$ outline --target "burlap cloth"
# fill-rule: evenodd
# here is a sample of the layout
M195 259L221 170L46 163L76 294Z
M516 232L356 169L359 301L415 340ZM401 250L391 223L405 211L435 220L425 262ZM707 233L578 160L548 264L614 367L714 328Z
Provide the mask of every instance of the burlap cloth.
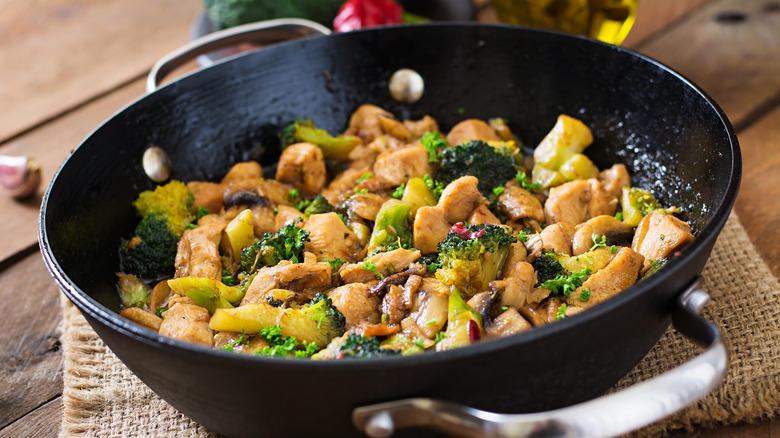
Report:
M703 272L705 288L713 299L702 314L721 328L729 346L731 363L724 383L714 392L694 405L671 417L637 432L638 436L662 436L673 430L702 428L772 417L780 411L780 286L754 249L736 216L732 216L727 223ZM182 436L207 437L216 435L184 416L157 396L125 367L95 334L77 310L67 299L63 299L64 407L61 436ZM672 368L699 353L700 349L670 328L650 353L616 387L623 387L646 379Z

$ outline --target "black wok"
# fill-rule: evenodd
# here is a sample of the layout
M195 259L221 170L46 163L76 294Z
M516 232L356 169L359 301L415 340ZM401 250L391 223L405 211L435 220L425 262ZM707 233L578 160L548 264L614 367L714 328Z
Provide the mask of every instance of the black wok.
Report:
M384 28L296 41L251 53L185 77L136 101L104 123L69 156L51 182L43 202L39 232L42 254L56 281L105 342L136 375L177 409L209 428L231 436L350 435L359 433L351 421L352 409L368 404L424 396L498 412L517 413L555 409L597 397L624 376L654 345L675 315L677 327L703 342L715 342L718 331L693 315L690 293L680 296L698 277L734 203L742 166L736 136L722 111L702 91L675 72L641 55L580 37L520 28L466 24ZM587 152L600 168L616 162L627 164L636 185L649 188L666 205L679 205L698 237L655 275L589 311L525 333L448 352L379 360L322 362L246 357L170 340L118 316L119 302L115 286L120 238L130 236L137 220L131 203L140 191L154 187L141 168L141 155L151 143L170 153L173 164L172 178L183 180L218 180L235 162L253 159L269 165L278 157L278 132L290 119L309 118L332 133L344 130L351 112L362 103L374 103L405 119L434 115L444 132L464 118L506 117L525 144L536 145L562 112L579 118L593 129L595 141ZM399 68L413 68L427 81L421 101L407 106L391 99L386 88L391 74ZM406 423L424 422L423 417L406 411ZM367 418L356 416L357 425Z

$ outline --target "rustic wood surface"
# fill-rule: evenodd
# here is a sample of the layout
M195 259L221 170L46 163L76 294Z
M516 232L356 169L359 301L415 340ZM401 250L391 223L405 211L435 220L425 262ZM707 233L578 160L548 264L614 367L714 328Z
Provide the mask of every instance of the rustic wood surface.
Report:
M142 77L156 59L187 41L192 23L202 4L196 0L0 0L0 154L35 156L42 164L47 182L67 153L105 119L144 93ZM780 277L780 209L777 201L780 190L780 34L780 2L769 0L646 0L641 2L636 25L624 45L664 62L696 82L720 104L737 129L744 160L744 177L736 209L750 237L775 274ZM34 436L47 437L57 436L62 409L61 355L58 342L59 291L46 270L37 249L36 229L40 195L19 204L0 192L0 221L3 231L0 249L0 300L14 309L0 318L0 437ZM694 437L780 437L780 420L675 434ZM478 18L483 21L496 20L487 0L479 0Z

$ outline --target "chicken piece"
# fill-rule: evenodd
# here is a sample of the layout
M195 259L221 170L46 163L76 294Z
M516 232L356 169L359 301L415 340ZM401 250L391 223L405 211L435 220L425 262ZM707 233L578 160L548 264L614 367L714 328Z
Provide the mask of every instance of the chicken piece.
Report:
M602 215L590 219L583 223L576 226L574 235L572 239L572 255L576 256L584 253L590 251L594 244L594 233L599 240L603 235L607 246L615 245L623 247L631 246L633 235L633 231L631 227L618 220L613 216Z
M646 258L643 270L649 269L651 265L650 261L657 262L667 257L679 248L691 241L694 237L688 224L670 214L666 214L655 210L644 217L636 228L631 248Z
M173 338L179 340L209 346L213 346L213 335L212 331L209 327L210 314L205 308L192 304L188 304L181 302L177 302L173 306L163 313L163 320L160 325L159 331L160 335Z
M572 240L575 233L575 229L573 225L567 222L558 222L547 227L541 231L540 236L542 243L542 249L551 250L560 254L572 255Z
M336 212L312 215L303 225L303 229L310 232L309 238L310 240L304 243L304 249L315 254L317 259L321 261L325 259L332 261L339 259L350 261L354 261L357 250L359 245L359 241L355 233L346 226Z
M501 139L491 127L484 121L476 119L469 119L461 122L456 125L451 129L446 138L450 145L454 146L474 140L481 140L486 142L491 141L500 141Z
M422 206L418 209L415 218L413 226L413 244L415 248L419 249L422 254L428 254L437 252L437 245L445 239L449 231L451 225L447 219L444 211L437 207Z
M425 115L423 118L417 121L408 120L404 120L404 124L416 137L420 137L428 132L438 132L439 128L436 120L429 116L430 115Z
M167 279L158 282L152 289L149 296L148 305L149 309L154 312L159 308L167 306L172 293L172 291L169 286L168 286Z
M501 279L510 276L511 276L513 271L519 263L524 262L527 257L527 251L523 242L518 240L518 241L510 245L510 249L502 269Z
M624 164L616 164L611 167L600 172L598 178L605 190L614 197L619 199L622 194L622 189L625 187L630 187L631 183L631 178Z
M230 220L223 218L206 219L210 216L206 216L200 220L197 228L185 230L178 244L175 260L175 278L188 277L188 276L210 278L216 280L221 280L222 274L222 268L218 246L221 238L222 232Z
M378 309L380 302L379 297L369 293L368 285L364 283L351 283L335 288L328 293L328 297L333 301L333 305L344 315L347 323L348 329L355 327L362 321L367 321L371 323L376 324L380 322L381 316Z
M305 197L310 197L314 196L320 192L324 185L326 180L326 170L324 156L321 149L316 145L309 143L298 143L288 146L282 153L277 164L276 179L280 182L290 184L299 190L300 194Z
M600 303L628 288L636 282L644 261L644 257L630 248L621 248L609 264L592 275L576 290L565 300L569 306L587 308ZM590 290L589 297L586 302L580 298L583 290Z
M263 170L259 163L252 161L238 163L233 166L223 178L221 182L224 184L231 184L249 179L253 179L255 180L263 178Z
M235 332L219 331L214 333L213 342L213 347L221 349L226 348L226 346L230 346L230 351L248 355L254 355L254 352L259 349L270 346L268 342L265 338L258 336L247 337L246 334L240 334ZM243 335L243 342L238 342Z
M348 127L344 134L353 135L360 137L367 143L372 141L383 134L383 130L378 119L378 116L392 117L392 114L379 107L368 104L361 105L351 116Z
M445 212L446 217L448 222L453 223L466 221L473 210L480 204L486 201L479 191L478 186L479 182L477 178L473 176L463 176L449 183L444 189L436 207Z
M448 315L449 289L438 280L434 278L423 278L420 286L412 299L411 312L410 316L416 323L423 335L432 340L438 332L443 329L447 321Z
M266 233L270 233L276 231L276 218L274 212L274 207L267 205L255 205L250 208L252 215L253 231L256 236L262 236ZM280 207L286 207L285 205ZM291 206L286 208L292 208Z
M393 118L381 115L379 115L378 120L380 125L386 134L400 140L407 142L413 139L414 135L405 124Z
M383 155L409 147L407 142L388 135L382 135L384 136L378 137L366 145L367 149L374 153L374 157ZM373 164L373 161L367 165Z
M487 205L483 204L479 204L472 212L468 218L467 221L468 224L482 224L501 225L500 221L490 210Z
M580 224L591 218L602 215L614 216L617 205L617 198L608 193L602 186L600 182L594 179L587 180L575 180L550 189L550 193L544 207L544 212L548 223L567 222L576 225Z
M249 206L256 205L266 205L270 206L279 205L293 206L292 198L290 197L289 190L276 180L256 179L245 179L240 181L234 182L228 185L223 197L224 208L228 208L239 205Z
M433 169L428 161L428 154L425 148L420 146L403 149L380 156L375 162L373 167L374 175L382 179L394 187L407 182L411 177L423 177L424 175L432 173Z
M347 158L347 162L350 169L357 169L370 168L373 164L379 154L376 150L368 145L356 145L350 152Z
M515 308L509 308L496 317L491 324L486 327L487 338L496 338L503 337L522 332L533 327Z
M281 205L277 208L277 213L275 217L274 224L275 230L277 231L292 223L303 215L300 211L292 207Z
M267 301L267 293L274 289L286 289L298 292L311 299L316 293L325 289L331 284L331 265L326 262L316 262L294 263L284 260L272 267L264 267L259 270L249 286L241 304L256 303L262 303Z
M541 202L532 194L513 181L505 185L505 189L498 198L498 204L502 211L507 214L511 221L516 223L525 218L529 218L541 222L545 221L545 217Z
M193 208L201 207L207 210L211 213L218 213L222 210L223 204L223 197L224 193L227 188L226 184L207 182L193 181L186 184L192 194L194 199Z
M356 185L356 181L360 179L363 174L370 172L368 167L362 168L354 168L348 169L338 174L322 192L322 195L333 205L340 204L342 195L348 192L354 193L353 189Z
M382 205L386 200L385 198L379 195L373 193L357 194L351 196L347 202L348 211L362 218L372 222L376 220L376 217Z
M532 265L526 262L521 262L516 264L510 275L502 280L496 280L490 283L491 290L499 292L499 306L510 306L518 309L529 303L528 296L533 290L534 284L536 280L534 269Z
M364 261L343 266L339 272L344 283L350 283L357 282L366 283L380 279L374 272L363 269L366 261L374 264L379 272L384 276L388 276L391 272L399 272L408 268L410 264L417 260L421 254L419 250L409 250L401 248L394 250L380 253L370 257L367 257Z

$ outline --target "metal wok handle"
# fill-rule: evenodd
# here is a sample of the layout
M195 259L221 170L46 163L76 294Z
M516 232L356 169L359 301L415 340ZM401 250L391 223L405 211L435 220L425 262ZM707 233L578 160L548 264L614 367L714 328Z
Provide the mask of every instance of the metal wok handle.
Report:
M301 19L277 19L247 24L226 29L209 34L194 40L161 58L152 68L147 77L146 89L148 93L155 91L162 79L175 69L198 56L223 48L242 43L252 43L266 45L304 37L326 35L332 33L328 28L312 21Z
M357 428L372 437L388 437L398 428L424 426L458 436L479 437L581 437L590 436L607 437L620 435L653 423L677 411L703 397L719 384L726 372L728 361L726 347L716 326L698 315L710 297L700 286L700 277L679 296L672 317L675 328L688 338L707 347L699 356L670 371L624 390L583 403L547 412L527 414L499 414L478 410L447 402L423 398L408 399L356 408L353 412L353 422Z

